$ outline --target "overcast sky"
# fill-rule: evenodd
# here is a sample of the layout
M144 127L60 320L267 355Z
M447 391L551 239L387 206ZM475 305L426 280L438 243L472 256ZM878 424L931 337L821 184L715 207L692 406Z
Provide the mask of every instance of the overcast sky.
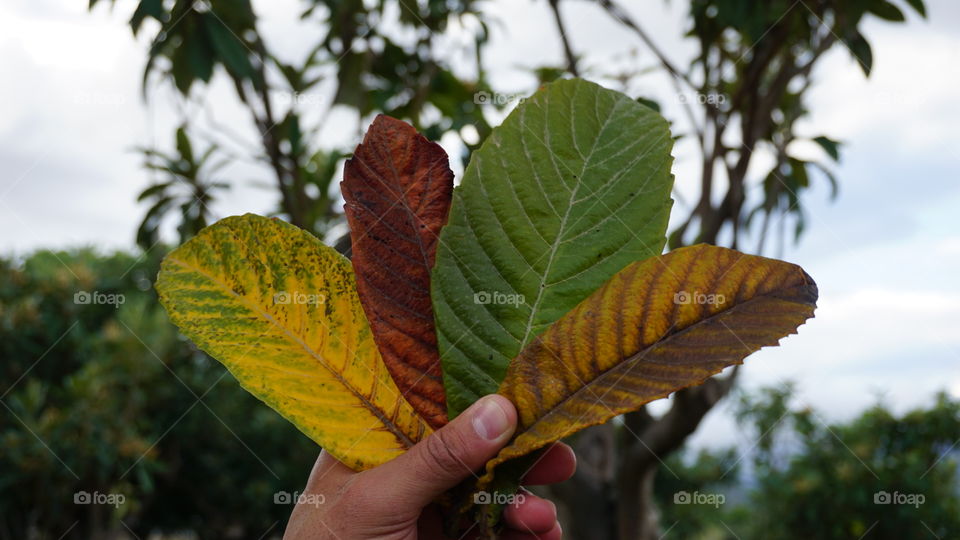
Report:
M818 407L831 419L846 419L881 397L898 411L931 402L932 393L943 388L960 397L960 160L958 94L960 79L960 8L954 0L929 0L929 22L910 14L907 26L872 21L865 27L874 47L874 73L868 81L844 49L831 52L815 73L817 84L811 95L812 116L799 130L808 137L824 133L844 141L840 198L831 204L823 181L807 201L809 228L798 247L786 249L784 258L802 265L817 281L822 295L816 317L777 349L768 349L748 358L743 380L747 389L791 379L798 383L800 402ZM149 110L139 99L145 44L135 42L125 24L131 3L121 1L115 10L84 11L85 2L9 0L0 5L0 242L0 255L23 254L37 248L94 245L101 249L130 248L143 210L134 200L149 181L132 147L153 144L167 146L178 117L170 92L159 91ZM528 92L533 82L522 68L562 60L545 3L502 0L488 4L499 19L489 51L494 85L501 92ZM612 23L588 3L569 2L566 11L574 48L590 51L585 65L600 66L612 55L639 48L641 64L650 65L650 56L634 36ZM288 59L299 58L315 39L315 29L296 24L301 1L254 1L268 37ZM634 13L676 64L686 65L692 48L682 40L685 2L650 0ZM239 163L226 171L239 185L213 207L218 216L275 209L275 194L254 185L268 175L254 166ZM231 90L221 79L204 92L211 106L195 115L212 116L246 136L252 134L241 111L232 105ZM335 110L321 135L324 145L351 145L357 141L359 125L349 113ZM678 99L664 78L650 75L630 91L659 99L671 119L681 121ZM700 443L740 441L726 412L713 413L695 439ZM675 172L681 191L698 180L695 149L683 143L677 147ZM328 98L317 92L317 111L325 108Z

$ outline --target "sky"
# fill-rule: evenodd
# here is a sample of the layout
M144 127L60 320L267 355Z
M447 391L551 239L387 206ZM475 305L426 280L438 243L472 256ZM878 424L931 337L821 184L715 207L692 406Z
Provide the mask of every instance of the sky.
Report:
M934 392L945 389L960 398L960 200L957 90L960 80L960 6L954 0L929 0L927 22L910 12L907 25L891 25L875 20L865 25L874 47L874 72L867 80L845 50L836 48L818 65L809 104L813 113L798 130L809 137L823 133L844 141L842 161L836 168L842 191L833 203L822 178L807 199L808 228L799 245L786 247L782 258L803 266L819 283L820 299L816 317L776 348L766 349L748 358L740 381L747 390L791 380L797 385L797 405L816 407L827 421L848 419L880 399L898 412L931 403ZM147 43L133 39L126 25L130 2L88 13L83 2L15 0L0 4L0 192L0 256L22 255L36 249L93 245L102 250L130 248L143 210L134 200L150 180L133 148L145 145L170 146L179 106L169 89L155 92L149 108L141 101L140 84ZM546 3L497 0L486 4L497 19L487 53L493 87L503 93L529 92L534 82L524 68L563 61ZM610 57L638 49L640 65L652 65L652 57L634 35L610 21L589 3L564 3L573 48L590 51L583 60L586 67L605 67ZM301 57L315 38L315 30L296 23L301 3L295 0L254 1L264 32L287 60ZM676 65L686 65L694 48L683 39L685 2L647 1L631 11ZM266 171L242 160L225 171L237 186L212 207L219 217L246 212L268 213L275 208L275 193L256 186ZM190 115L212 118L252 140L247 118L234 102L222 76L201 92L207 105L190 108ZM726 404L710 415L693 443L708 446L743 441ZM319 136L326 146L350 146L360 138L360 122L347 111L333 110ZM629 90L659 100L667 117L683 125L679 99L664 76L650 74ZM691 199L698 169L695 148L681 141L675 149L677 188ZM329 103L329 84L314 95L318 117ZM444 140L452 156L459 148ZM232 149L244 156L242 145ZM805 9L801 0L792 9Z

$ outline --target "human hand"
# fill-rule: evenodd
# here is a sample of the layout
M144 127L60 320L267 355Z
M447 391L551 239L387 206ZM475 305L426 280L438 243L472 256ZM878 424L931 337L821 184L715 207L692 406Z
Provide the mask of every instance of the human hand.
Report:
M480 399L451 422L398 457L380 466L357 474L325 452L321 453L312 471L304 492L306 500L322 500L323 504L297 504L291 516L283 540L332 539L346 540L377 539L431 540L444 538L440 510L431 501L475 473L508 442L516 427L517 412L509 400L499 395L491 395ZM504 512L505 529L500 538L556 540L562 537L555 506L549 501L525 492L522 503L508 505ZM531 485L560 482L572 476L576 462L572 448L558 442L549 448L524 478L523 483Z

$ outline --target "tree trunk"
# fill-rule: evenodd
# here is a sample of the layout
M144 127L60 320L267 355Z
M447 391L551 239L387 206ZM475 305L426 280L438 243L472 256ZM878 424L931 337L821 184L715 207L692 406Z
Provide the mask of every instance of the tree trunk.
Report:
M656 540L661 536L659 522L659 515L654 498L653 489L657 466L648 462L644 464L635 461L636 466L625 469L618 475L620 486L619 492L621 496L618 507L619 540Z
M662 535L654 493L654 480L661 463L672 453L680 448L689 435L693 433L707 413L730 391L738 373L736 367L729 377L710 379L701 385L676 392L671 410L655 419L644 409L624 415L621 422L611 422L585 430L568 440L578 455L578 470L570 480L547 488L547 495L558 503L558 512L564 525L565 537L577 540L656 540Z

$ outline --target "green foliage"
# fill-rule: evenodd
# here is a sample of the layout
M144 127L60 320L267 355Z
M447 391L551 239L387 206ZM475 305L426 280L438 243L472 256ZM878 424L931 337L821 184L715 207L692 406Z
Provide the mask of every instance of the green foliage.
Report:
M476 81L456 76L449 60L437 52L436 37L446 31L450 22L463 18L480 20L480 29L475 37L478 48L486 39L486 24L471 0L414 2L403 0L370 3L359 0L341 0L334 2L306 1L300 19L318 28L318 41L302 61L281 60L257 26L258 19L250 0L177 0L170 2L141 0L129 23L135 36L149 30L151 43L143 76L144 94L163 81L171 81L184 100L203 100L203 96L191 90L210 81L219 72L230 79L240 104L248 110L259 138L253 158L270 168L280 200L278 211L292 223L325 238L343 218L332 178L346 151L320 146L314 135L324 126L315 116L317 87L327 79L335 79L334 105L348 106L363 117L378 111L399 118L407 118L430 139L439 140L443 134L471 126L483 140L490 128L472 97L483 84L482 67ZM156 233L152 223L161 220L176 207L159 197L147 212L138 240ZM181 229L195 234L193 216L183 216ZM398 14L397 27L384 21L392 14ZM101 2L90 0L91 9Z
M361 118L377 112L408 119L431 140L475 128L479 140L464 141L469 155L491 131L474 96L490 90L483 57L491 16L473 0L394 0L381 2L305 0L301 21L318 26L317 41L302 61L281 60L259 29L257 16L249 0L141 0L129 24L134 33L153 32L144 75L144 91L163 80L170 80L185 100L203 100L191 88L209 82L219 69L232 81L239 103L248 109L260 139L255 158L271 168L281 200L277 211L294 224L325 238L343 219L331 179L317 171L316 158L343 155L345 149L321 148L311 136L319 131L323 123L303 125L308 116L298 97L317 90L327 78L335 89L331 102L354 110ZM803 195L818 181L829 181L834 195L838 188L833 173L824 163L797 158L795 141L810 140L820 145L829 159L840 160L839 144L825 136L810 138L796 131L797 122L807 115L806 98L816 63L835 46L845 46L867 76L873 65L872 47L862 31L863 20L875 18L902 24L907 10L926 16L923 0L828 0L800 4L787 0L757 2L750 0L690 0L690 36L699 49L689 67L680 69L661 56L662 68L672 76L704 158L700 197L670 236L671 248L696 242L721 243L721 232L730 232L729 246L736 248L749 231L757 234L757 253L765 249L767 233L776 218L792 218L795 240L807 226ZM453 23L474 29L475 76L465 77L463 69L453 70L453 56L437 43ZM576 56L565 43L570 64L564 69L551 65L530 68L540 85L577 71ZM647 41L646 35L615 2L604 0L598 6ZM760 178L747 178L755 153L772 153L776 163ZM625 84L650 70L638 69L610 76ZM173 207L152 206L148 219L160 218Z
M103 256L86 251L39 252L21 261L0 260L0 353L4 383L0 425L0 538L61 538L93 538L127 527L144 539L151 530L194 530L203 538L225 538L230 530L255 539L289 515L290 506L274 504L274 492L298 490L316 455L316 446L286 422L241 389L223 368L180 338L157 303L149 282L158 270L160 254L138 259L126 254ZM73 504L76 492L124 495L121 506Z
M694 456L686 456L681 453L673 454L662 463L653 494L660 503L662 514L660 521L662 527L666 532L665 538L694 539L718 538L728 534L721 521L727 518L727 504L733 502L739 469L738 456L732 448L718 451L702 450ZM704 503L710 496L716 504L691 504L694 496Z
M151 205L144 216L137 231L136 240L138 245L148 251L160 241L160 229L164 215L176 206L180 213L179 235L181 241L186 241L207 225L214 199L214 192L229 189L228 183L211 179L213 175L228 163L224 160L211 162L218 149L217 145L211 145L201 154L197 156L185 127L181 126L176 132L175 154L168 154L149 148L141 148L145 168L160 173L163 177L143 190L138 197L139 202L148 201Z
M682 538L714 538L841 539L867 537L890 538L956 537L960 531L960 487L955 439L960 431L960 401L939 393L930 407L917 409L898 416L879 403L847 423L828 424L815 409L792 407L792 388L784 386L741 397L736 415L754 443L732 464L729 452L702 454L690 465L671 458L661 468L656 492L663 512L662 527L676 526L669 534ZM724 493L726 501L722 506L674 504L676 492ZM731 481L737 462L742 473L738 484Z
M750 0L691 0L692 26L688 35L696 40L700 50L687 71L676 76L699 97L703 119L694 126L704 159L701 197L686 221L671 234L670 247L682 246L690 241L716 243L721 231L728 226L735 249L749 229L758 233L757 252L763 251L767 232L774 217L793 218L795 240L805 228L804 195L812 184L811 170L830 182L835 195L837 187L832 172L822 163L798 159L794 142L806 139L818 143L832 161L840 160L839 143L823 135L810 139L797 132L798 121L807 116L806 95L813 82L812 73L819 59L838 44L844 44L865 74L869 76L873 61L871 46L861 31L863 22L869 15L900 24L906 19L901 9L886 0L828 0L801 4L787 0L757 2ZM754 181L746 176L754 154L762 151L771 153L776 161L761 181L759 197L750 193ZM723 170L729 186L719 199L714 192L715 170ZM926 12L922 0L904 2L923 17ZM759 225L753 218L762 215Z
M957 459L950 451L960 430L960 402L940 393L931 408L914 410L898 417L881 405L874 406L849 424L828 425L818 413L810 409L787 409L779 422L771 422L772 417L784 409L782 392L772 392L757 400L745 399L741 406L744 419L753 419L757 437L765 427L768 438L783 443L778 453L775 443L764 443L754 460L757 485L750 500L756 513L750 525L755 535L764 534L768 537L842 539L870 534L885 538L914 538L923 534L925 525L936 537L945 538L960 535L960 486L957 481ZM797 437L797 448L790 448L785 440L787 436ZM906 504L912 498L922 503Z

